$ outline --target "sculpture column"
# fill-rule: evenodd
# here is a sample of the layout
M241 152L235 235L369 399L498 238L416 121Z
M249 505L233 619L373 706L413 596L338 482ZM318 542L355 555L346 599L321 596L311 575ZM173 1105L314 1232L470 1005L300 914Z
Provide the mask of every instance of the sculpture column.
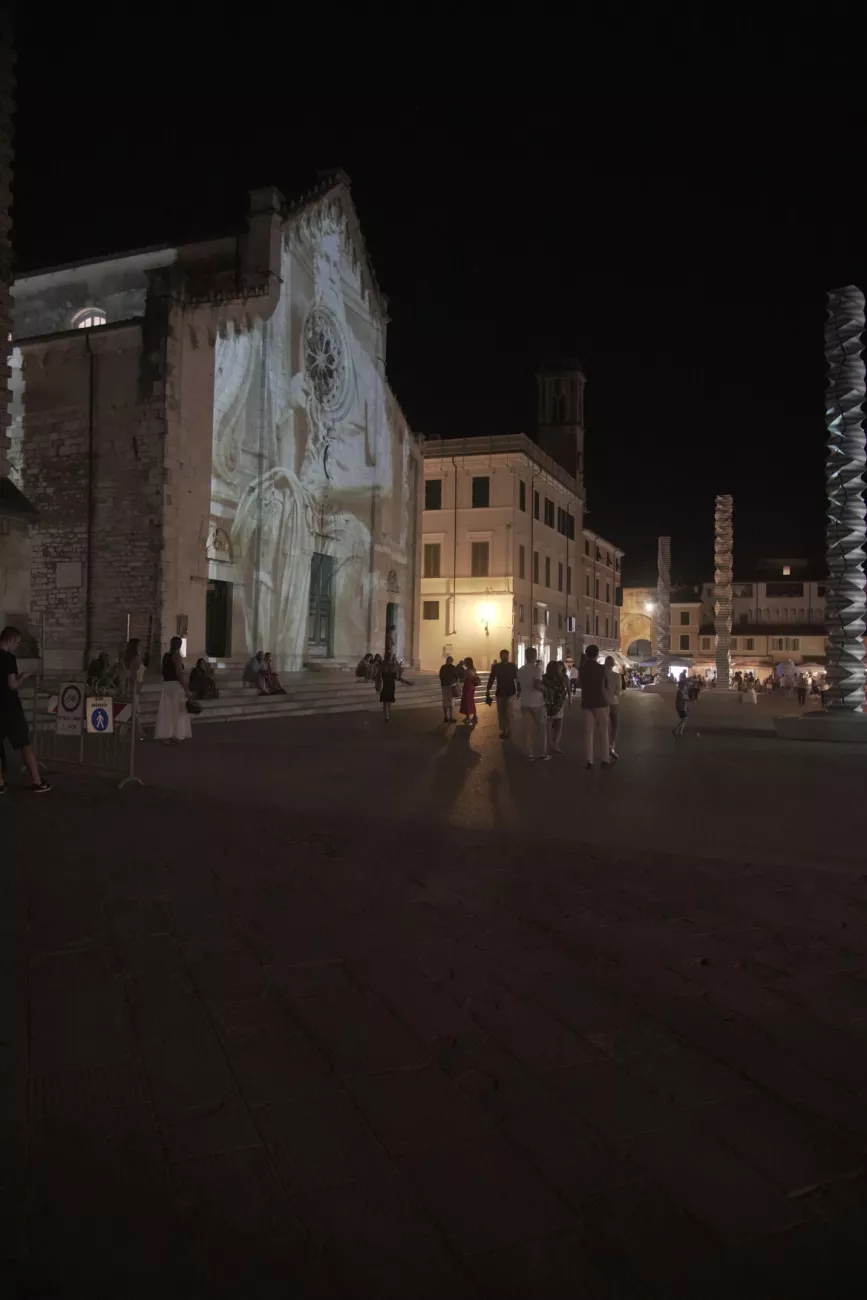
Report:
M861 356L865 314L864 294L852 285L829 292L825 338L825 353L828 370L828 390L826 402L826 422L828 433L826 468L827 511L826 550L829 577L826 590L826 630L828 638L828 680L830 688L829 708L851 712L864 711L865 666L864 661L865 601L864 549L865 537L864 474L865 464L865 437L861 412L865 397L865 367Z
M658 574L655 622L656 640L657 680L666 679L670 669L671 656L670 635L670 537L658 537Z
M729 689L731 682L732 577L733 501L731 495L717 495L715 506L715 601L714 605L716 642L716 678L717 688Z

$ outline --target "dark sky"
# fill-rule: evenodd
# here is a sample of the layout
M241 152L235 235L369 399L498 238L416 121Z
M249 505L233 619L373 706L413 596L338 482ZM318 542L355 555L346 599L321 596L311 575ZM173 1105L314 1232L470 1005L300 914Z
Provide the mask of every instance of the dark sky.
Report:
M42 33L38 16L24 11L19 28L16 244L21 269L236 227L243 214L246 189L273 182L290 198L312 185L319 169L342 166L349 174L375 271L391 303L387 369L413 428L427 435L460 436L534 430L535 364L547 355L578 351L586 370L588 523L627 550L626 582L655 581L656 536L671 532L674 576L691 582L712 576L713 497L719 491L734 493L736 577L760 554L823 555L823 335L825 290L847 281L865 284L867 110L837 92L832 105L804 87L766 95L663 97L615 90L548 98L507 92L461 96L445 76L438 90L388 92L384 67L311 90L277 74L265 37L238 51L230 72L210 65L195 39L154 24L131 38L68 27ZM76 69L89 69L78 92L70 85Z

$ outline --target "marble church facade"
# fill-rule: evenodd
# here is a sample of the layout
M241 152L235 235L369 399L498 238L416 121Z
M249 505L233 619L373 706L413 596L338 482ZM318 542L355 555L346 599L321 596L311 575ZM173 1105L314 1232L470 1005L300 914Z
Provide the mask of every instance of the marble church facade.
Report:
M155 657L173 634L185 636L187 656L238 661L256 649L271 650L280 669L294 670L311 661L346 660L391 646L409 662L417 662L421 450L386 379L386 305L370 266L345 175L336 172L293 206L272 188L251 193L246 234L189 245L146 250L22 277L15 283L11 461L13 477L39 514L32 531L31 616L43 620L46 671L79 669L89 653L116 650L128 633L141 638Z

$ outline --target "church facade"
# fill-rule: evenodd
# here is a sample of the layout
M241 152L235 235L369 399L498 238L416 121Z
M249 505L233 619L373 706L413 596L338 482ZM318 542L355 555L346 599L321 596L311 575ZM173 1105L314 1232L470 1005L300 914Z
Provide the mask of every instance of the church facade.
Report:
M273 189L252 192L246 233L196 244L147 250L23 277L16 282L12 398L12 474L39 514L32 531L31 621L42 619L46 671L79 669L87 656L103 650L113 654L127 635L138 636L154 657L173 634L185 637L187 656L239 661L257 649L270 651L283 671L317 661L352 661L367 651L393 650L409 662L417 662L421 448L385 378L387 308L370 266L345 176L336 172L292 207Z

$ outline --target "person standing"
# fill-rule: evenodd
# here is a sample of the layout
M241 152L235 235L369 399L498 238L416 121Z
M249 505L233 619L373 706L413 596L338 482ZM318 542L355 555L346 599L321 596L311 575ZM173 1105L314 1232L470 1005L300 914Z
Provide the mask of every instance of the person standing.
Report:
M155 738L163 741L167 745L176 745L192 736L191 721L186 707L189 696L185 678L184 664L180 654L182 639L178 636L171 638L169 651L163 655L161 664L163 683L155 725Z
M29 729L19 694L20 687L31 674L18 672L16 653L21 640L21 633L14 626L5 626L0 634L0 754L7 740L12 750L19 750L31 779L31 790L35 793L44 793L50 791L50 785L42 779L30 737ZM0 795L5 794L5 756L0 768Z
M487 702L490 703L492 685L496 684L496 706L501 739L509 739L515 698L517 694L517 669L515 664L510 661L508 649L503 649L500 653L499 661L492 665L486 689Z
M602 766L611 766L609 754L609 723L610 699L604 666L598 660L599 651L597 645L591 645L586 648L579 670L579 678L581 689L581 703L585 742L586 769L592 770L594 765L594 749L600 756Z
M480 683L471 657L466 657L463 662L465 671L462 688L460 711L464 716L464 724L470 726L475 726L478 722L475 699L475 689Z
M676 739L682 738L685 729L688 713L688 704L687 693L685 685L685 673L679 678L675 700L675 705L678 716L678 722L673 729L673 734Z
M797 679L797 697L799 706L803 707L806 703L807 689L807 683L805 675L802 672Z
M568 679L562 670L562 666L559 661L550 661L543 677L543 694L548 732L547 740L552 753L564 753L560 744L562 733Z
M517 671L517 688L520 699L529 760L549 761L551 756L547 753L546 730L542 669L538 662L536 649L530 646L526 652L526 663Z
M446 660L439 670L439 678L441 687L442 703L444 715L444 725L453 724L455 720L453 711L456 692L455 688L458 680L458 673L452 656L447 656Z
M619 755L616 748L619 726L619 713L620 699L623 688L623 678L616 668L613 656L606 656L604 665L608 690L610 696L609 715L609 754L612 759L619 760Z

